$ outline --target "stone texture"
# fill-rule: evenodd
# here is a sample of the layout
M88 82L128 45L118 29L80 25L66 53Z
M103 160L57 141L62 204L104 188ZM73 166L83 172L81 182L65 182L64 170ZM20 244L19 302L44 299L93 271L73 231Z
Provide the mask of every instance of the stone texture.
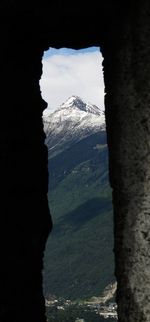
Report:
M106 98L105 96L110 165L110 180L113 190L114 220L116 272L118 284L117 300L118 304L119 322L146 322L150 321L150 308L149 304L150 296L150 195L150 141L149 137L150 131L150 82L149 78L150 72L150 45L148 40L150 36L150 23L149 19L150 9L149 3L139 1L134 7L134 15L131 13L123 28L118 31L122 39L118 42L117 31L115 35L117 42L111 42L111 44L104 46L103 52L104 56L104 66L106 90Z

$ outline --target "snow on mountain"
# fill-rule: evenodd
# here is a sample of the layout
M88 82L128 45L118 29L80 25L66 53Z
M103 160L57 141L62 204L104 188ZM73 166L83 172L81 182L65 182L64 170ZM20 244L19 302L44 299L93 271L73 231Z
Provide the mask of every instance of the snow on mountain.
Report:
M67 99L67 101L60 106L60 110L64 109L69 108L79 109L80 111L89 112L96 115L103 115L103 111L102 111L95 105L91 105L93 104L86 103L77 96L71 96L71 97Z
M95 105L89 104L90 103L85 103L82 99L77 96L71 96L67 101L60 106L55 112L49 114L46 112L43 116L44 128L46 135L46 143L48 147L49 157L52 155L57 154L86 137L95 133L99 131L105 131L105 119L104 112Z

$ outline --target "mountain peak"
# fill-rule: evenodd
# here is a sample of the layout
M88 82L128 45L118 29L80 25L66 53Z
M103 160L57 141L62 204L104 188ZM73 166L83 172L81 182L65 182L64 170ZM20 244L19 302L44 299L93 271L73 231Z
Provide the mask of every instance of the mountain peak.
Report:
M80 97L73 95L70 97L62 104L61 105L59 109L64 109L75 108L85 112L94 114L98 115L102 115L105 113L101 110L95 105L89 103L85 103Z
M44 115L43 119L44 123L44 129L47 137L46 141L48 142L49 150L49 156L59 153L58 151L68 148L73 144L78 142L83 139L98 132L105 131L105 118L104 111L99 109L97 106L90 104L86 104L80 97L76 96L72 96L67 99L67 101L61 105L58 109L48 115Z
M68 106L66 105L70 106L74 105L76 103L81 102L82 104L83 100L81 100L81 98L77 96L73 95L70 97L63 103L61 105L63 108L63 105Z
M61 103L60 109L76 107L80 109L80 110L84 110L85 106L86 108L86 104L80 97L73 95L67 99L62 105Z

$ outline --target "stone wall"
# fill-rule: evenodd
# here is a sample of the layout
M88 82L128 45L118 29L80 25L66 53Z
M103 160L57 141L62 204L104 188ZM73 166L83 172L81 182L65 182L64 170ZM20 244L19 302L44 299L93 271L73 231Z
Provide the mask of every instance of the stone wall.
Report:
M0 133L0 176L1 192L0 196L1 200L0 205L0 252L1 256L0 273L0 321L28 322L33 321L46 322L42 284L43 253L47 236L51 229L51 219L48 207L47 196L48 175L47 166L47 149L44 144L45 136L43 132L42 115L43 110L47 104L42 100L40 91L39 82L42 72L42 64L43 46L35 35L35 31L32 27L31 20L25 25L26 19L20 16L18 20L11 17L10 21L4 21L1 32L3 39L1 38L0 66L1 84L1 110Z
M110 181L113 189L114 222L115 244L116 274L118 285L117 299L118 305L119 321L124 322L131 322L150 321L150 308L149 304L150 292L150 256L149 252L150 232L150 153L150 75L150 22L149 17L150 11L150 7L149 3L139 1L132 9L122 29L115 32L115 41L103 46L106 93L105 102L106 107L107 127L110 162Z

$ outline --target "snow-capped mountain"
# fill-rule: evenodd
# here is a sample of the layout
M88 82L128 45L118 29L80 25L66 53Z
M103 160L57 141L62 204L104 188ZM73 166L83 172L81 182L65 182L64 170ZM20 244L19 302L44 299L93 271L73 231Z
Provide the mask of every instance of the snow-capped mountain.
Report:
M43 115L44 128L46 135L46 143L48 147L49 157L53 156L68 148L73 144L91 135L100 131L105 131L105 120L104 111L99 109L96 105L88 104L90 103L85 103L82 99L77 96L71 96L67 101L60 106L55 112L49 114L47 113Z
M73 107L75 109L79 109L80 111L87 112L97 115L103 115L103 111L102 111L95 105L91 105L93 104L86 103L77 96L71 96L71 97L67 99L67 101L60 106L60 110L65 109L69 109L69 107L72 111Z

